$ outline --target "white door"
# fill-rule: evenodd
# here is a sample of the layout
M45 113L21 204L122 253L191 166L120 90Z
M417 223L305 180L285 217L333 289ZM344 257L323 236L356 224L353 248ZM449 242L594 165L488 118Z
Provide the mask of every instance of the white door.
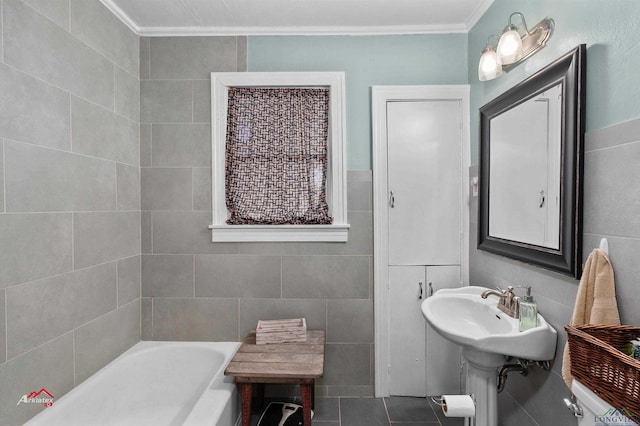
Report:
M459 265L461 248L461 102L456 100L422 100L407 102L387 102L388 162L388 184L390 201L389 218L389 265Z
M467 169L469 165L469 86L380 86L372 88L374 212L374 274L376 343L375 348L375 396L440 394L459 391L459 348L449 344L430 330L420 311L420 304L429 293L445 287L459 287L468 276L467 238L468 225L467 194Z
M389 219L389 257L390 391L390 395L417 396L435 395L459 390L459 357L451 355L460 353L457 347L429 330L419 306L429 292L436 290L433 285L443 287L460 287L461 239L461 106L459 101L451 100L388 101L387 106L388 157ZM443 269L434 265L453 265Z

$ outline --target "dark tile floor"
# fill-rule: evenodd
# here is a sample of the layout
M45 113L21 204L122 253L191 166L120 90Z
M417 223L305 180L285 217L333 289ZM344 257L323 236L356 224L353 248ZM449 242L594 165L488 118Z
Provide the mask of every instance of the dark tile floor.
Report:
M427 398L398 397L382 398L348 398L316 398L313 424L319 426L453 426L463 426L465 420L461 418L448 418L443 415L441 409ZM252 426L256 426L262 410L256 410L252 416ZM265 400L265 406L273 399Z

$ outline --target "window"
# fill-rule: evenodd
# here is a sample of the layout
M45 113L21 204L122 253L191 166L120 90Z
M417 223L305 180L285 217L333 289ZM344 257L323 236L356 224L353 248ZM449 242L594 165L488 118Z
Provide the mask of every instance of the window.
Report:
M212 73L212 206L213 214L212 241L347 241L349 227L346 215L346 165L344 139L344 73ZM326 208L332 220L317 219L322 214L316 214L316 219L301 219L282 220L264 219L261 210L275 212L282 215L282 203L275 198L263 197L248 200L250 206L237 215L237 205L225 198L229 195L225 188L227 167L230 162L236 164L246 160L241 149L227 145L227 131L230 124L233 133L246 131L253 126L261 127L264 123L242 123L239 129L236 117L228 123L230 91L232 100L232 112L239 96L274 93L294 93L308 91L319 93L328 92L329 100L326 157L324 165L312 159L311 172L314 177L322 179L321 169L327 167L324 182L311 182L314 191L326 192ZM262 167L286 167L286 157L274 157L267 161L262 157L250 161L263 161ZM236 175L233 181L237 194L243 195L245 191L237 191L237 185L247 185L246 176L238 180ZM261 120L260 114L243 114L243 120ZM263 176L269 176L269 170L265 170ZM229 211L228 205L234 210L233 216Z

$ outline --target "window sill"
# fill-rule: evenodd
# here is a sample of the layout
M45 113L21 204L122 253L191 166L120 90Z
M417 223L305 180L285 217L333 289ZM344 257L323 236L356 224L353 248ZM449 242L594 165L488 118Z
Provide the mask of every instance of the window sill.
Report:
M212 241L215 242L348 242L348 236L349 224L333 224L331 225L210 225L209 227L212 231Z

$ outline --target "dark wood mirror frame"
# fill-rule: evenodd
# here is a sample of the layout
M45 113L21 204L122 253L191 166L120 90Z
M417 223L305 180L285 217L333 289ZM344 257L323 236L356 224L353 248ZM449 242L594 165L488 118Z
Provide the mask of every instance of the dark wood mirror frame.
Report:
M584 126L586 75L586 45L582 44L549 65L480 108L480 164L479 173L480 187L478 216L478 249L480 249L570 275L577 279L581 276L582 246L582 214ZM489 196L491 189L490 175L491 119L561 82L563 95L562 101L561 134L560 241L558 250L496 237L489 235Z

